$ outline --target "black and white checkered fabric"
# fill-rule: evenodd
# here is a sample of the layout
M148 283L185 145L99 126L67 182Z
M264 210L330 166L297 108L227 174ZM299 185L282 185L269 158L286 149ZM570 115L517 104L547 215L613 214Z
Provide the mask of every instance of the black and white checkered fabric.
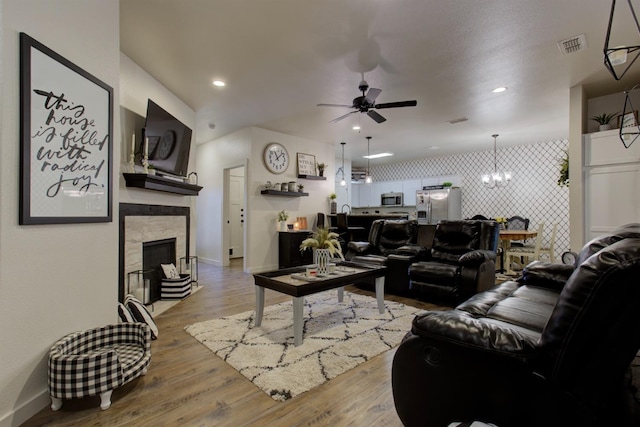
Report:
M124 323L72 333L64 337L54 344L49 352L48 371L48 381L50 396L65 399L96 395L120 386L145 372L150 362L151 354L151 333L148 325L141 323Z

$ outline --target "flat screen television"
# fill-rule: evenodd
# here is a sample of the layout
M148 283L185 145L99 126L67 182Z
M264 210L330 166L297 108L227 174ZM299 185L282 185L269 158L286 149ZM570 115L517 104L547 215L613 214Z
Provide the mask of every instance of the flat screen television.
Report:
M158 171L177 176L183 177L187 175L192 133L192 130L149 98L147 108L147 112L140 153L142 158L146 138L148 138L148 162Z

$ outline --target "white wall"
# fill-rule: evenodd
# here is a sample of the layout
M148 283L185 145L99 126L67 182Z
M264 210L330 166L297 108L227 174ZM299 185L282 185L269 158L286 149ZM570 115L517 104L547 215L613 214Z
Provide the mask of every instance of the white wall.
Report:
M224 185L223 170L246 164L246 213L245 270L251 272L263 271L278 268L278 240L276 228L277 212L284 209L290 214L288 223L293 223L298 216L306 216L309 227L314 225L317 212L329 213L328 195L334 191L335 165L329 164L325 174L327 181L298 180L297 176L296 159L298 152L315 155L318 162L330 163L326 160L334 158L334 147L330 144L325 144L254 127L239 131L197 147L197 169L201 184L205 187L198 199L197 208L199 220L197 250L200 258L205 261L221 265L226 262L222 237L225 222L224 214L223 191ZM270 142L282 143L287 150L291 159L289 167L285 173L277 175L270 173L265 167L262 160L264 147ZM309 193L310 197L285 197L265 196L260 194L266 181L277 182L297 181L305 186L304 191Z
M119 106L119 3L111 0L75 0L55 1L29 0L3 0L2 5L1 76L0 87L2 103L0 141L0 324L0 426L16 426L50 403L48 399L46 365L48 350L55 341L67 333L116 321L118 258L118 233L117 218L119 195L118 180L113 179L113 222L96 224L40 225L18 226L19 181L19 32L26 33L114 88L113 106ZM119 117L116 110L114 114L113 157L119 159Z

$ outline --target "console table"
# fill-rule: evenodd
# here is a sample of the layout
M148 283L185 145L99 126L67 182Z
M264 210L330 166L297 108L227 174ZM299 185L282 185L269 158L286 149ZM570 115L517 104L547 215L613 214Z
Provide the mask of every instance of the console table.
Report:
M279 269L300 266L312 263L313 256L311 250L306 250L300 253L300 245L304 239L308 238L311 231L309 230L294 230L290 231L279 232Z

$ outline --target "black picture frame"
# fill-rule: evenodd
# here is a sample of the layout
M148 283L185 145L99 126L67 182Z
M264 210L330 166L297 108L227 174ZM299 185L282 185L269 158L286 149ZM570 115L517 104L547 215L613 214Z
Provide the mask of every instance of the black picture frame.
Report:
M26 34L20 32L20 188L19 225L112 222L112 191L113 89L108 85Z

